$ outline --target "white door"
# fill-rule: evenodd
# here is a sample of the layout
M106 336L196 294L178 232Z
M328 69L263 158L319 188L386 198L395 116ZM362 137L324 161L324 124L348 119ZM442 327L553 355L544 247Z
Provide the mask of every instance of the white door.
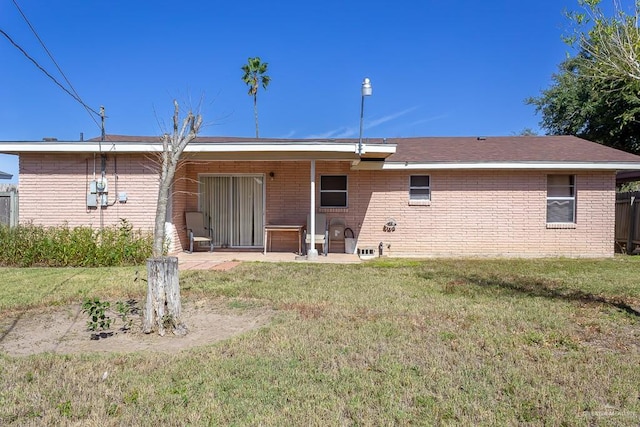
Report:
M218 247L245 248L263 247L264 233L264 177L260 175L239 175L237 176L205 176L200 178L200 209L210 218L214 239L214 245Z

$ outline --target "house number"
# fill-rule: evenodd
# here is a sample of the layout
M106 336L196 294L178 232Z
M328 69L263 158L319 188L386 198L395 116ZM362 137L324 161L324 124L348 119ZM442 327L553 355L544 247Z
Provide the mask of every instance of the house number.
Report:
M397 224L395 220L393 219L388 219L384 225L383 227L383 231L386 232L394 232L396 228Z

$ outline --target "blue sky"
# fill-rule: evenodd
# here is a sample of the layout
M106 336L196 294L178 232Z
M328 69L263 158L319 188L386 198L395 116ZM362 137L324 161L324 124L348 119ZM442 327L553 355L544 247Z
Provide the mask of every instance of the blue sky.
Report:
M185 107L200 108L206 124L202 135L255 136L252 102L242 81L240 68L250 56L259 56L268 63L272 84L258 95L260 136L277 138L358 137L361 81L370 77L374 95L365 100L365 137L512 135L528 127L538 131L539 116L523 100L550 85L552 75L569 50L559 37L568 29L562 10L577 8L577 0L416 1L311 1L245 2L105 1L70 0L57 2L16 0L84 102L97 111L104 104L107 113L106 130L110 134L159 135L170 121L174 97ZM83 107L58 87L0 35L0 140L40 140L44 137L73 140L98 136L100 129ZM11 0L0 0L0 28L58 79L64 81ZM0 156L0 170L17 175L17 160L12 156Z

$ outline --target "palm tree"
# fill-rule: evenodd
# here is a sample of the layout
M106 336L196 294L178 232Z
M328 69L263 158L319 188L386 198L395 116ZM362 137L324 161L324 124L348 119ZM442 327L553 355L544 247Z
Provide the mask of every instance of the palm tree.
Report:
M243 65L242 69L244 73L242 79L249 87L248 95L253 96L256 133L256 138L259 138L258 111L257 108L257 96L259 84L266 90L270 82L270 77L265 74L267 71L268 63L264 62L258 57L248 58L247 64Z

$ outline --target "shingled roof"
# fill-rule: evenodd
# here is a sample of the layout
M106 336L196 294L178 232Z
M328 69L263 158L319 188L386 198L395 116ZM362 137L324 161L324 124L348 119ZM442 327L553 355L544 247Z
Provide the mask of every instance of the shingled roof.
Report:
M270 138L236 137L206 136L199 136L192 142L201 143L226 143L230 144L241 143L262 143L266 144L273 143L338 143L351 144L358 143L358 139L352 138L341 138L337 139L327 138L314 139ZM109 134L105 136L104 142L133 142L148 143L159 142L162 136L140 136L118 135ZM383 143L387 139L379 138L367 138L365 142L379 144ZM87 141L96 142L100 141L100 137L88 139Z
M390 156L386 162L451 163L506 162L623 162L638 162L640 168L640 156L635 155L572 136L514 136L510 137L428 137L416 138L396 138L388 139L387 143L397 144L396 153Z
M640 163L640 156L631 154L573 136L504 136L500 137L439 137L383 138L366 139L364 144L396 144L396 152L386 159L387 162L433 163L532 162L625 162ZM218 144L231 143L314 143L357 144L358 139L290 139L200 136L193 142ZM105 140L109 142L125 141L130 142L156 142L160 137L141 136L107 135ZM99 141L98 137L89 141Z
M354 168L365 169L434 169L459 168L488 169L523 168L558 168L640 170L640 156L635 155L572 136L445 137L383 138L367 138L363 140L363 149L360 154L358 139L294 139L200 136L185 150L204 159L245 159L258 160L309 159L315 158L354 161ZM0 141L0 152L15 154L30 152L98 152L104 150L125 153L158 151L154 145L160 143L160 136L107 135L101 145L98 137L87 141ZM104 147L105 141L110 147Z

